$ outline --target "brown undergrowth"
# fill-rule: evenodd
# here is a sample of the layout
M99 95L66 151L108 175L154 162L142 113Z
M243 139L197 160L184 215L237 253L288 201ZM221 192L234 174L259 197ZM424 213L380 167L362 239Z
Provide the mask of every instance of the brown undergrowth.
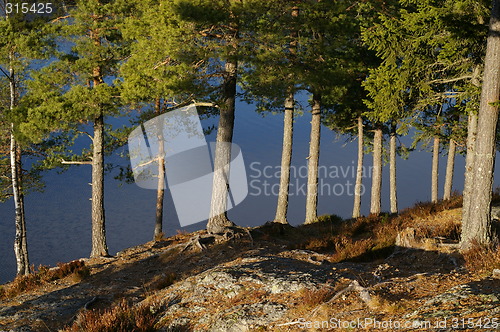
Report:
M89 268L85 266L85 262L80 260L76 260L68 263L58 263L57 268L51 269L46 266L40 265L37 271L34 266L31 267L32 273L25 275L16 277L13 282L12 282L7 285L0 287L0 299L7 298L12 298L21 293L34 290L42 286L47 283L70 276L74 282L79 282L91 275Z

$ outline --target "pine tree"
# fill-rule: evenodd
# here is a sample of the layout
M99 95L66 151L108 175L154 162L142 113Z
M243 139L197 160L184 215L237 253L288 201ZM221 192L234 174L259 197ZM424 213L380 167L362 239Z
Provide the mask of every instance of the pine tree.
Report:
M124 102L141 111L137 122L145 121L171 110L192 100L195 92L200 93L204 88L195 85L196 80L195 73L199 58L193 55L196 53L190 45L195 37L189 23L181 20L173 5L169 2L143 1L138 1L134 4L133 14L127 18L122 27L124 37L132 42L131 53L127 60L120 68L120 73L124 81L121 86ZM154 241L159 239L163 234L164 197L165 193L165 148L163 135L160 130L158 140L158 158L155 162L158 168L157 175L158 179L157 186L155 225L153 236Z
M475 154L472 181L474 185L470 194L472 198L468 217L462 222L462 231L461 244L463 248L467 248L474 240L478 243L487 245L491 243L491 207L493 175L496 147L496 133L500 95L500 72L499 68L500 58L500 41L498 37L500 30L500 1L494 0L492 4L491 15L485 60L484 61L484 73L480 105L477 126L477 136L475 146Z
M118 1L104 2L92 0L90 1L77 1L75 7L71 9L67 15L55 21L59 28L59 34L72 45L71 50L64 50L56 61L33 74L33 81L29 83L30 90L27 96L30 100L27 104L28 112L27 122L22 125L22 129L27 136L39 140L56 131L66 131L85 136L91 139L91 151L80 158L74 157L71 161L65 160L65 164L90 164L92 168L92 195L91 199L92 221L92 246L91 257L108 256L108 248L106 242L104 200L104 157L107 152L107 138L105 117L119 114L118 90L111 80L117 72L117 66L127 53L118 28L122 12L126 7ZM87 133L82 126L92 126L93 133Z
M46 22L45 16L35 17L28 17L25 13L14 11L12 6L20 5L22 1L3 1L0 5L3 12L0 21L0 73L8 83L8 97L8 102L4 104L2 117L8 127L10 163L10 180L15 209L15 235L14 248L17 264L17 275L24 275L29 273L29 259L28 254L24 196L26 191L26 183L22 156L23 150L19 137L19 120L22 116L17 109L24 94L25 84L28 78L27 70L32 62L36 59L42 59L47 56L46 51L50 49L50 41L46 37L48 30L45 26Z

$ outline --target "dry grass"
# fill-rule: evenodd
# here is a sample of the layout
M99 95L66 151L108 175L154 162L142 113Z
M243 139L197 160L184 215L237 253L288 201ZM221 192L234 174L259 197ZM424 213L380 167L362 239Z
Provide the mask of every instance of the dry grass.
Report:
M156 304L152 305L141 304L133 306L127 303L126 299L122 299L117 305L105 310L87 310L80 312L72 325L63 330L66 332L125 332L129 331L142 332L155 331L159 330L155 326L159 320L160 306Z
M468 270L473 273L482 276L490 275L494 268L495 269L500 269L500 244L497 242L491 245L487 246L482 245L477 243L473 243L470 249L462 253L465 261L465 265Z
M405 302L400 300L396 301L392 301L382 296L378 295L372 295L371 300L370 307L376 308L380 311L384 313L393 314L403 313L404 312L408 309Z
M417 231L417 236L423 238L445 238L458 241L460 232L460 219L455 209L462 205L462 196L455 195L449 200L434 203L424 202L417 203L414 207L403 210L399 215L382 214L378 216L372 215L351 220L342 220L337 216L321 216L316 223L301 226L294 230L289 238L289 249L304 249L327 253L332 253L332 262L338 262L347 260L356 261L368 261L384 257L392 252L397 234L406 227L415 227Z
M166 273L159 275L155 276L148 286L148 289L153 290L158 290L163 289L173 284L178 278L178 276L174 273Z
M330 287L324 287L317 289L304 289L301 293L301 301L302 299L301 305L307 308L311 309L317 307L317 306L326 302L334 295L334 290Z
M68 263L58 263L56 269L50 269L46 266L40 265L36 272L34 266L32 266L32 273L24 276L18 276L10 283L0 288L0 298L11 298L21 293L34 290L49 282L70 276L76 283L90 276L90 270L83 261L76 260Z

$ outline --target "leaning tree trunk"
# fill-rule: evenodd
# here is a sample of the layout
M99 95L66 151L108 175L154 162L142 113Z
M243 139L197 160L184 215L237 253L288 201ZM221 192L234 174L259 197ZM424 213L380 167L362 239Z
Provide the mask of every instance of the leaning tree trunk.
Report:
M491 214L490 216L492 193L493 177L496 147L496 133L498 117L498 104L500 96L500 0L493 1L485 61L483 83L478 119L477 136L475 148L475 156L473 168L472 193L468 221L462 224L462 235L461 242L462 248L466 248L474 241L483 244L491 244Z
M21 150L14 136L14 123L11 124L10 149L11 177L14 203L15 207L15 233L14 248L17 266L17 275L24 275L29 274L29 262L27 244L26 224L25 220L24 199L22 180L22 159ZM10 109L11 113L16 105L16 98L17 94L15 80L15 74L13 69L11 66L9 74L10 100ZM11 54L11 61L13 60L13 56Z
M472 197L474 164L475 145L477 134L477 114L471 111L468 116L467 147L467 151L465 165L465 172L464 185L463 196L462 219L462 228L467 227L465 226L469 221L469 217L468 219Z
M433 148L432 169L431 178L432 176L431 183L431 201L433 202L437 202L438 200L438 190L439 168L439 156L440 138L436 136L434 138Z
M397 141L396 130L396 124L391 124L390 145L390 201L390 205L391 213L395 214L398 213L397 194L397 184L396 182L397 178L396 171L396 152L397 144L396 139Z
M445 182L444 189L443 199L448 201L451 197L453 183L454 169L455 163L456 145L455 141L452 139L450 139L449 144L447 163Z
M212 234L223 233L230 227L235 225L229 220L226 213L228 196L231 153L231 145L233 134L235 111L236 85L237 79L237 61L228 61L225 65L224 90L224 103L221 108L216 141L216 150L214 164L214 172L211 205L210 217L207 224L207 231Z
M294 96L291 91L285 101L284 127L283 132L283 142L281 163L280 184L276 214L273 222L288 224L287 217L288 202L290 178L290 171L292 155L293 135L294 102Z
M378 127L375 131L373 146L373 161L372 180L371 197L371 201L370 214L379 215L381 211L381 196L382 174L382 142L383 136L382 129Z
M364 131L363 120L361 116L358 119L358 159L357 166L356 181L354 195L354 205L353 209L352 218L357 218L361 216L361 202L362 186L363 170L364 148Z
M158 177L157 190L156 209L155 226L153 240L160 240L163 236L163 226L162 228L163 220L164 199L165 185L165 152L163 131L163 127L159 128L158 135ZM161 114L161 109L160 98L156 98L155 105L156 114L159 115Z
M318 171L320 147L321 114L321 96L317 93L313 93L312 104L312 109L311 111L312 115L310 141L308 163L308 179L307 186L306 209L305 224L314 223L317 219L318 184Z

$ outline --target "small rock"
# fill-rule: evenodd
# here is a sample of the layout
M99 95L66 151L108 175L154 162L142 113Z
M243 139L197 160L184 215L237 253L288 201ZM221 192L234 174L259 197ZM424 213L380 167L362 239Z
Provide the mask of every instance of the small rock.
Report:
M492 277L498 279L500 279L500 269L494 269L492 273Z

